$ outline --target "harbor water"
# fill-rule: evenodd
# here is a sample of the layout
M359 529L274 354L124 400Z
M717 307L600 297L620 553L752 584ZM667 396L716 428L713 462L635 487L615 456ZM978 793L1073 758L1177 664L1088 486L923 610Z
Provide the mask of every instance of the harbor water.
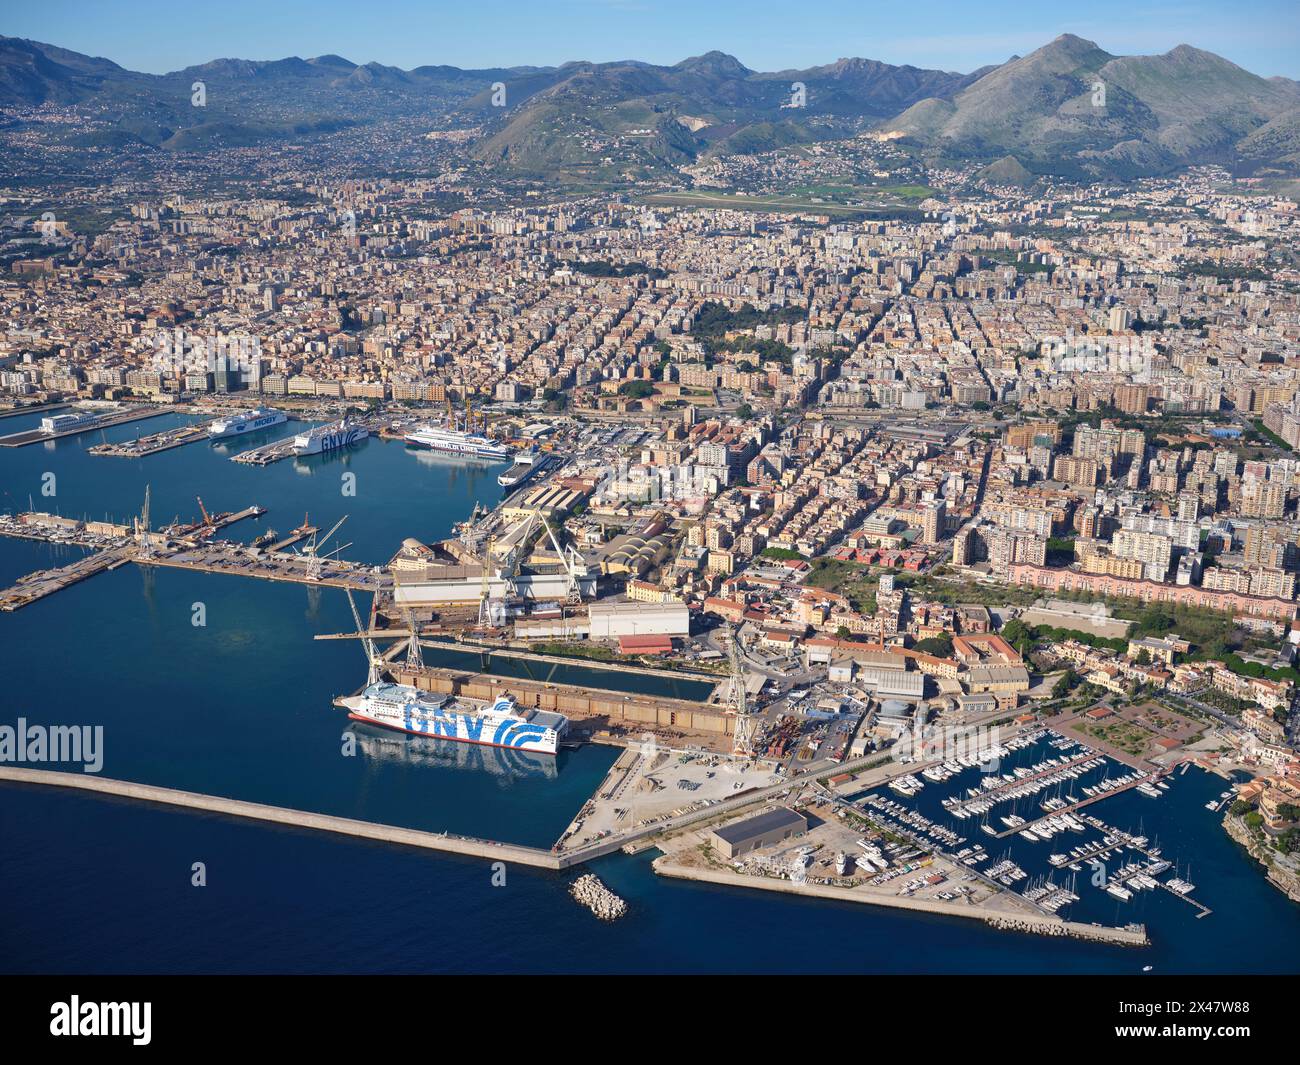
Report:
M1147 923L1153 945L1140 950L998 932L974 922L656 878L647 855L602 858L592 870L632 908L626 918L601 924L567 896L572 876L513 867L496 887L491 863L118 800L11 785L0 785L0 896L11 901L0 921L0 946L12 971L346 972L350 971L1043 972L1291 972L1300 949L1300 910L1272 887L1204 807L1226 784L1193 769L1157 801L1130 792L1088 808L1110 824L1157 839L1214 913L1206 918L1167 893L1144 892L1127 905L1105 896L1064 914L1072 919ZM601 780L617 752L595 745L539 761L351 726L330 699L361 684L366 662L354 640L313 641L312 636L353 627L345 598L337 590L127 565L0 618L5 722L103 725L105 776L351 817L549 847ZM337 537L346 558L381 564L407 536L437 539L478 502L499 499L498 464L423 461L399 443L372 439L345 454L247 468L227 456L285 434L283 426L218 447L197 443L138 460L89 456L99 433L0 452L0 510L45 509L79 517L129 519L150 484L154 524L197 515L196 494L211 512L262 504L269 514L231 527L228 534L246 541L270 526L287 533L307 514L322 530L348 515ZM80 550L0 537L0 581L73 560ZM587 684L629 691L651 680L576 665ZM109 440L128 439L184 422L172 414L104 433ZM1011 855L1045 856L1058 848L1012 838ZM207 887L191 886L193 863L205 863ZM55 474L56 495L42 496L45 473ZM344 473L355 474L356 496L343 495ZM27 428L22 417L5 420L4 432ZM499 657L492 669L524 668Z

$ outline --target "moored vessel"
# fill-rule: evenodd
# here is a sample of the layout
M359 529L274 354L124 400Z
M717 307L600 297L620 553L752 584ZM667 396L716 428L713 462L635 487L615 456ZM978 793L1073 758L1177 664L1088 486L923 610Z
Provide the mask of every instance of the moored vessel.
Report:
M357 695L338 700L352 719L404 732L452 741L487 745L555 755L569 721L564 715L542 710L520 708L506 695L489 704L479 704L469 700L451 698L393 682L381 681L370 685Z
M218 419L208 425L209 440L216 441L282 424L287 421L287 416L282 412L273 408L259 407L253 410Z
M406 444L414 448L495 460L505 460L512 457L510 450L483 435L437 426L421 426L405 436Z
M294 437L292 446L296 455L313 455L341 449L363 441L369 437L369 431L366 427L350 423L346 417L338 422L316 427Z

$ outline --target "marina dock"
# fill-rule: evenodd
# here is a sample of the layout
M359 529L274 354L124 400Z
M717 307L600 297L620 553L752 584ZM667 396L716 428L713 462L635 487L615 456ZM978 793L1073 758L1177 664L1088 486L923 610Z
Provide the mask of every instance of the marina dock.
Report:
M1060 807L1030 821L1006 829L997 833L994 838L1003 839L1020 833L1050 819L1051 817L1069 814L1110 797L1121 794L1148 781L1146 776L1128 782L1112 789L1082 799L1075 803Z
M0 447L19 447L41 442L78 435L87 432L98 431L125 424L176 412L172 408L160 407L147 407L143 409L134 409L109 413L93 421L82 423L64 430L55 432L46 432L40 429L31 430L0 437Z

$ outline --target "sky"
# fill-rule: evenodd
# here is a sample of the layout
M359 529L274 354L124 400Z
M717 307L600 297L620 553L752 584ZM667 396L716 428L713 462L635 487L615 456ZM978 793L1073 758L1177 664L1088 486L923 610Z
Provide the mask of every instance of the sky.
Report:
M731 53L752 69L770 71L810 67L850 56L964 72L1028 52L1066 31L1091 40L1113 54L1158 54L1184 42L1217 53L1259 75L1300 78L1300 5L1294 0L1082 0L1056 5L1017 0L935 0L906 4L864 0L455 0L313 0L43 0L0 13L0 34L33 39L112 60L129 69L160 73L221 58L267 59L335 53L359 63L374 61L407 69L428 63L475 67L558 64L572 60L608 61L632 58L666 65L714 49Z

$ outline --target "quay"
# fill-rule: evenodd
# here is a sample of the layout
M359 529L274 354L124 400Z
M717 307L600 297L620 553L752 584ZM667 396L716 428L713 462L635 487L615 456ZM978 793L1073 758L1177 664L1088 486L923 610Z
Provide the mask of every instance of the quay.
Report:
M259 446L231 456L231 461L251 465L264 466L289 457L294 454L293 446L294 434Z
M146 555L142 553L134 559L138 564L183 569L202 572L252 577L275 581L298 583L374 592L383 588L385 578L374 575L369 568L338 560L323 559L319 561L319 572L313 572L311 560L297 556L270 557L240 544L219 541L185 548L170 554L156 553Z
M37 572L21 578L15 585L0 592L0 610L11 612L44 598L99 573L116 568L132 560L134 549L118 548L83 557L61 568Z
M0 446L9 447L20 447L40 442L68 437L87 432L103 430L108 428L176 412L171 409L163 407L147 407L143 409L134 409L106 414L91 422L84 423L65 430L49 433L36 429L0 437Z
M637 732L661 730L694 735L701 740L712 739L729 744L734 731L734 715L719 707L687 699L616 692L550 680L523 678L452 668L428 666L418 669L406 663L393 663L395 681L439 694L454 695L490 703L506 693L522 706L553 711L616 731L620 729ZM554 665L573 665L566 659Z
M0 419L26 414L45 413L65 409L71 405L67 402L56 402L52 403L40 404L13 407L0 410Z
M41 513L19 515L17 520L0 515L0 535L87 548L96 552L57 570L43 571L21 578L10 588L0 592L0 610L13 611L106 570L114 569L126 562L279 581L380 592L389 586L390 578L363 565L342 560L278 554L230 541L201 539L237 522L266 514L266 509L255 505L234 513L204 514L204 519L177 531L130 534L129 527L103 523L81 522ZM301 538L301 528L288 542Z
M135 458L145 457L202 440L207 438L208 422L170 429L120 443L105 443L93 446L87 450L91 455L100 456Z
M1061 936L1125 946L1140 947L1148 945L1149 941L1144 928L1124 928L1071 922L1059 917L1021 913L1012 914L969 904L873 893L839 886L807 883L799 884L785 879L737 873L729 870L689 867L674 862L663 856L653 862L654 871L660 875L727 886L770 891L907 910L982 921L994 928L1052 936Z

